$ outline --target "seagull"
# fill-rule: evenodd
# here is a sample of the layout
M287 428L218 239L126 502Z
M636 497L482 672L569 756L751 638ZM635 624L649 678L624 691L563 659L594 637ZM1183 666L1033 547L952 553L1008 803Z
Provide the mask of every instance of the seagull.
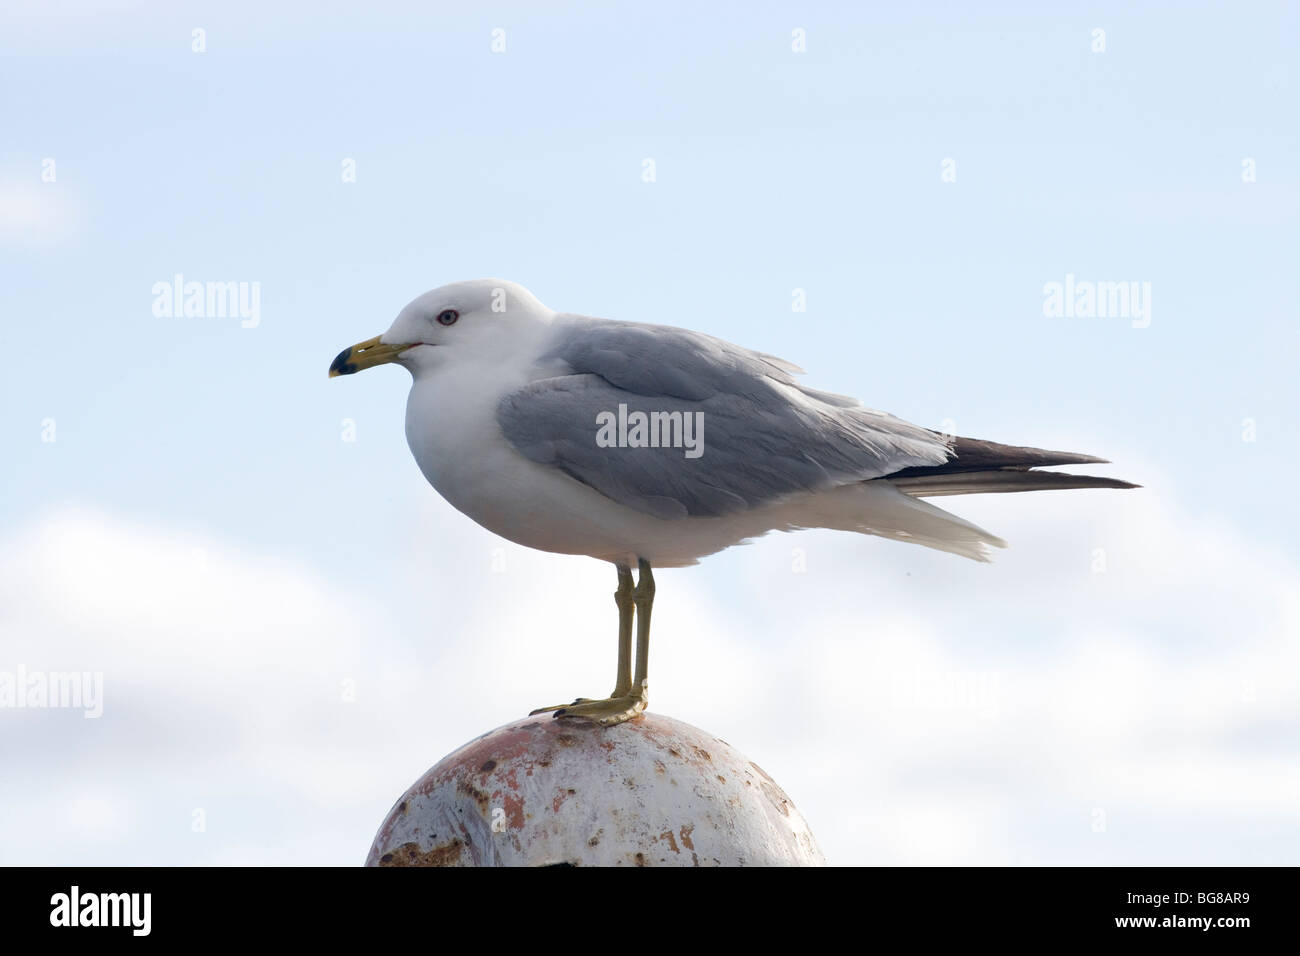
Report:
M331 378L392 362L413 375L404 421L408 446L427 481L454 507L501 538L547 552L588 556L612 563L617 571L618 645L616 680L611 695L532 711L609 726L634 718L647 708L649 636L655 586L652 569L695 565L700 558L773 531L826 528L879 536L982 561L1004 540L921 499L941 496L1060 489L1140 487L1117 479L1036 470L1044 466L1106 463L1095 457L946 435L797 381L803 370L780 358L684 328L556 313L516 282L481 279L448 284L419 296L402 309L387 332L341 351L328 369Z

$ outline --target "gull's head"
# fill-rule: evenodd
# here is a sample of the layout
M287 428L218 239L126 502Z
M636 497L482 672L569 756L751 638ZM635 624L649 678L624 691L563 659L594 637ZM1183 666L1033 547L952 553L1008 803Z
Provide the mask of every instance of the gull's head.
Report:
M422 369L431 368L455 356L472 354L504 357L522 342L530 340L534 332L548 324L553 313L520 284L498 279L480 279L449 284L419 296L403 308L387 332L342 351L328 369L330 377L351 374L373 366L393 362L407 367L413 374Z

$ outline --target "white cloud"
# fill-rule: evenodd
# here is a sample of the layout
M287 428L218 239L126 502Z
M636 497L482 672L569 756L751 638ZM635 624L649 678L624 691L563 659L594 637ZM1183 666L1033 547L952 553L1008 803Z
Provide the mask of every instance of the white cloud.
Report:
M1009 497L979 504L981 523L1006 533L1014 548L996 565L940 568L935 557L860 546L852 538L820 536L809 557L836 567L797 608L818 607L817 637L765 650L770 662L755 668L772 677L759 692L780 706L757 711L745 732L750 742L799 724L801 735L774 751L781 778L823 839L832 831L840 862L1025 862L1226 863L1263 858L1293 860L1300 838L1300 609L1294 564L1218 528L1171 511L1154 493L1088 497L1085 492L1058 506ZM943 856L926 851L926 842L854 827L861 816L891 819L893 835L912 833L918 806L929 820L935 806L968 826ZM1188 831L1175 841L1115 827L1170 814L1188 814ZM788 572L773 563L754 589L766 595L789 590ZM1112 558L1108 572L1093 574L1089 560L1094 542L1104 542ZM797 773L834 766L817 791L799 787ZM856 596L845 582L850 577L865 582L891 581L896 594L869 584ZM1093 809L1105 810L1109 826L1098 834L1091 829Z
M1014 547L990 567L854 535L777 536L713 559L704 568L660 573L652 661L652 708L714 731L766 767L805 812L832 863L1191 863L1288 862L1300 843L1300 649L1295 565L1144 493L987 498L956 509L1011 539ZM0 712L0 738L14 768L0 784L0 858L7 862L359 862L388 806L434 759L536 705L607 691L613 654L613 571L591 560L547 555L505 545L506 570L491 571L496 540L431 498L410 538L439 545L411 555L410 578L377 595L326 580L294 562L80 510L55 513L0 543L0 666L105 671L105 714L98 722L63 712ZM808 573L791 572L792 546L806 550ZM1107 572L1092 572L1092 548L1107 549ZM193 809L206 811L207 832L190 832ZM356 703L340 700L343 679L356 681Z
M11 173L0 179L0 244L19 245L40 245L67 240L81 229L82 212L79 201L67 186L57 183L42 183L39 179L41 168L33 166L27 179L16 178Z

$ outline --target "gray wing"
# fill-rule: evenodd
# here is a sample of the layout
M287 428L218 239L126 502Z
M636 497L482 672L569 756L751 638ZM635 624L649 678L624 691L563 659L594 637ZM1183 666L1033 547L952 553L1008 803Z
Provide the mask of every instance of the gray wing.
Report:
M542 366L556 373L503 397L496 413L505 438L528 459L557 468L627 507L662 518L721 516L808 492L887 475L903 468L942 464L951 454L941 435L858 404L854 399L802 387L793 377L796 365L703 334L679 328L560 315ZM628 415L659 413L666 423L675 412L702 426L699 457L688 457L683 447L603 447L598 441L602 412L617 416L622 405Z

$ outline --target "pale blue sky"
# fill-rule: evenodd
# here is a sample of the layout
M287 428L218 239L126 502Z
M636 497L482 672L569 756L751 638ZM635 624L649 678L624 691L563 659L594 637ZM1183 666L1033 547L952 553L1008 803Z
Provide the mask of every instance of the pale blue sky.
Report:
M492 599L487 564L420 536L410 515L429 511L480 556L501 543L457 516L421 480L402 437L406 376L394 368L328 382L325 369L340 348L382 332L409 298L448 281L491 275L520 281L554 309L691 327L780 355L808 369L808 381L935 428L949 418L964 435L1100 454L1117 462L1105 472L1140 482L1190 543L1212 526L1270 569L1300 565L1291 483L1296 470L1297 230L1300 175L1295 67L1300 21L1294 4L848 4L195 4L109 3L7 4L0 16L0 308L7 365L0 381L4 540L14 547L60 514L98 515L127 537L141 526L298 569L326 589L383 596L390 638L417 667L430 664L429 607ZM1021 590L1012 559L990 572L881 541L836 540L836 577L805 598L815 608L864 561L926 569L935 590L906 606L967 652L965 628L1006 616L978 645L995 657L1033 646L1053 621L1008 609ZM665 577L661 600L681 581L766 648L795 640L757 611L752 553L783 563L796 539L772 540ZM1116 496L1073 494L950 505L1050 565L1051 534L1022 545L1004 518L1080 530L1070 559L1087 571L1092 539ZM261 324L244 330L234 318L155 318L150 288L173 277L261 283ZM1043 285L1065 277L1151 282L1152 321L1044 318ZM1139 590L1109 617L1141 632L1153 654L1192 654L1179 641L1214 641L1169 619L1178 598ZM375 790L392 797L438 754L518 714L507 707L456 720L428 704L445 733ZM179 850L140 813L96 863L246 858ZM837 862L910 859L904 840L894 855L808 815ZM0 741L43 770L60 731L38 720L18 735L0 712ZM977 573L997 587L967 618L944 608L946 588ZM1162 863L1184 840L1177 832L1125 845L1128 861ZM780 780L804 809L830 797L792 761ZM1080 858L1046 832L1017 837L1056 863ZM1253 593L1248 583L1187 617L1201 623ZM1292 863L1300 832L1291 816L1258 851L1284 846ZM1272 721L1295 753L1297 709L1282 699ZM366 848L350 830L326 860L357 862ZM516 711L588 690L550 687L519 700ZM589 597L602 628L610 586L600 568ZM125 727L98 749L134 751L139 734ZM128 707L109 679L104 726ZM764 763L767 743L761 732L736 743ZM356 811L377 826L388 806L381 798ZM1249 787L1213 812L1234 820ZM1217 776L1221 756L1207 749L1198 771ZM807 53L791 52L793 28L807 29ZM791 312L792 289L807 290L807 312ZM357 182L340 182L343 159L356 159ZM340 441L342 419L356 420L357 442ZM91 624L66 639L103 644ZM206 30L206 53L191 52L193 28ZM492 29L505 29L506 52L491 53ZM940 182L944 159L956 160L957 182ZM57 181L41 182L43 159L55 159ZM1257 182L1242 182L1242 159L1254 159ZM980 842L963 860L997 860ZM656 161L656 182L642 182L643 159ZM1106 30L1106 52L1091 51L1096 27ZM456 676L464 696L485 676ZM54 419L57 441L42 442L43 420ZM1134 797L1156 820L1169 808ZM42 667L38 640L23 662ZM70 837L63 862L82 860Z

